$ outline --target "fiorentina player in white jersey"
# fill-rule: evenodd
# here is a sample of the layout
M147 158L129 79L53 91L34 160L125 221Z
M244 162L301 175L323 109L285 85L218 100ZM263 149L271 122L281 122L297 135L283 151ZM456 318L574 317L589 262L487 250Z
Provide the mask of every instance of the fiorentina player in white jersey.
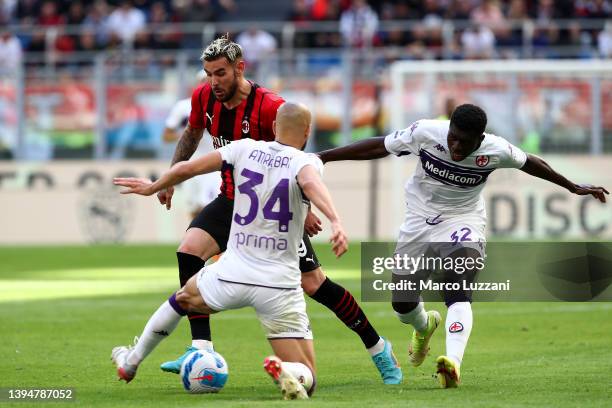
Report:
M180 320L187 312L210 313L250 306L254 308L275 354L265 360L264 367L281 388L286 399L305 398L315 389L314 348L301 283L298 250L303 235L304 221L311 201L331 222L333 251L339 257L347 250L347 239L328 191L320 177L323 165L317 156L303 152L310 129L311 114L304 106L286 102L279 108L274 126L276 137L274 142L256 141L249 139L236 141L198 159L177 163L155 183L145 179L116 178L113 183L129 188L121 192L149 195L194 176L220 169L223 163L232 166L237 187L228 247L218 262L204 268L189 280L185 286L165 301L149 320L141 336L133 347L120 346L113 349L112 358L118 369L119 378L129 382L134 378L138 366L160 341L174 330Z
M500 137L484 132L487 121L485 112L475 105L465 104L454 109L450 120L420 120L405 129L396 131L385 137L376 137L319 153L323 162L343 160L364 160L386 157L389 153L399 156L411 154L417 155L420 161L413 175L405 185L406 209L405 220L400 227L397 249L411 256L423 256L424 243L449 243L436 246L441 257L452 257L454 253L484 258L486 217L484 201L481 192L490 173L498 168L516 168L536 177L545 179L579 195L591 195L603 202L608 191L602 187L575 184L556 172L541 158L524 152ZM444 299L448 309L446 320L446 354L437 358L438 379L443 388L456 387L460 381L460 367L472 327L471 293L467 291L445 291ZM409 350L411 364L418 367L426 358L430 338L441 320L439 313L431 310L427 313L419 296L407 301L394 291L392 306L401 322L412 325L414 329ZM407 278L399 276L400 272L394 271L394 280Z

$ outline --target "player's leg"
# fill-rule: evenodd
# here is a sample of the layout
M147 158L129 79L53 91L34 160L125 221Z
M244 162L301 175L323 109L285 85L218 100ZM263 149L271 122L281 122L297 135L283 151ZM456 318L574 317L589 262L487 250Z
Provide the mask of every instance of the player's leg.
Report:
M391 343L387 340L379 336L356 300L350 292L327 277L323 272L310 242L308 235L305 233L299 249L300 261L300 269L302 273L302 287L309 296L332 311L347 327L358 335L372 358L386 384L400 384L402 377L401 371L393 353Z
M202 313L214 313L215 311L209 308L201 297L196 284L197 275L189 280L186 285L164 302L149 319L145 326L141 335L137 337L133 346L121 346L112 349L111 358L117 367L119 378L128 382L132 380L136 374L136 370L141 363L154 349L161 341L173 332L182 317L186 315L188 311Z
M199 271L204 266L205 261L225 250L229 234L233 206L233 202L223 196L219 196L203 209L191 223L177 251L177 256L179 268L179 277L181 288L189 278ZM160 367L163 371L178 373L185 356L197 349L213 349L209 315L200 313L188 313L192 339L192 343L185 353L175 360L162 363Z
M391 279L395 283L406 281L411 283L415 290L398 290L392 292L392 306L400 322L412 326L412 333L408 351L410 364L414 366L420 366L426 357L429 350L429 342L441 320L440 314L434 310L427 311L420 295L421 291L420 282L427 280L432 272L427 269L422 269L417 271L409 270L395 270ZM431 250L428 240L428 233L424 229L427 225L422 218L409 215L403 225L401 234L395 251L396 255L417 261L426 254L431 255Z
M446 260L453 259L454 270L445 273L444 280L448 282L459 282L459 288L463 288L463 282L472 283L475 279L479 270L475 267L469 270L465 265L478 265L484 262L486 242L485 233L486 220L482 214L472 214L448 219L442 223L435 226L432 231L432 240L440 243L440 256ZM460 368L472 328L473 320L471 305L471 291L460 290L454 291L444 291L444 299L448 309L445 326L446 330L446 355L438 356L437 363L438 379L442 387L447 388L457 387L460 382Z
M436 310L425 311L425 306L420 296L420 288L413 291L393 291L392 296L392 307L401 323L411 325L413 329L408 351L410 364L416 367L420 366L426 357L429 350L429 344L430 340L440 323L441 319L440 315ZM413 274L398 274L394 273L392 276L392 283L398 284L407 281L414 282L417 289L419 286L419 282L427 279L429 275L429 271L420 271Z
M307 367L312 373L315 373L315 363L314 344L312 339L299 339L278 338L274 339L268 339L275 355L285 362L293 362L300 363Z
M219 311L210 307L206 302L198 286L198 282L202 279L202 274L207 273L203 270L189 279L189 280L176 294L175 298L178 306L188 314L193 313L213 314Z
M215 239L206 231L197 227L191 227L187 231L177 251L177 257L179 268L179 279L181 287L204 266L206 260L219 253L220 249ZM206 341L211 342L211 337L209 319L207 315L190 313L188 316L190 323L193 346L201 349L208 345Z
M460 290L450 290L444 292L444 300L448 309L445 326L446 336L446 354L438 357L437 362L437 372L440 385L444 388L453 388L458 386L460 382L460 368L473 324L473 317L471 305L472 294L470 290L464 290L464 281L468 285L474 281L477 275L477 269L456 272L452 271L447 272L445 281L459 283ZM475 264L478 257L482 256L479 250L472 248L462 248L447 256L450 258L467 260L472 258L471 265ZM465 261L460 261L463 266Z
M315 390L315 358L309 319L306 313L306 306L302 290L278 289L255 287L250 290L250 303L255 309L261 324L272 347L274 355L267 357L264 361L264 369L279 387L284 399L306 399Z
M314 366L314 348L312 339L268 339L275 355L267 357L264 361L264 369L270 375L280 388L284 399L305 399L312 395L316 386L316 374Z

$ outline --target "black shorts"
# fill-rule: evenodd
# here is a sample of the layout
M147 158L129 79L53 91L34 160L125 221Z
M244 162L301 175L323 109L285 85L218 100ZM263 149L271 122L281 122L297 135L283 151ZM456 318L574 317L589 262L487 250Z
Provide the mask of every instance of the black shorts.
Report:
M233 200L229 199L225 196L219 195L205 207L201 211L190 223L189 228L198 228L203 230L210 234L220 247L221 252L224 252L227 248L233 212ZM302 273L309 272L317 269L320 265L309 238L305 231L299 247L298 252L300 259L299 265Z

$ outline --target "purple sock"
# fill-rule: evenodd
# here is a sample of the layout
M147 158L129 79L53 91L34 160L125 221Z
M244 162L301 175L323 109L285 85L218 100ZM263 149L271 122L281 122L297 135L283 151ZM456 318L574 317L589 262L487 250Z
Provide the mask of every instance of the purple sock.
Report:
M179 315L184 316L187 314L187 310L186 312L178 303L176 299L176 293L174 293L168 298L169 303L172 307Z

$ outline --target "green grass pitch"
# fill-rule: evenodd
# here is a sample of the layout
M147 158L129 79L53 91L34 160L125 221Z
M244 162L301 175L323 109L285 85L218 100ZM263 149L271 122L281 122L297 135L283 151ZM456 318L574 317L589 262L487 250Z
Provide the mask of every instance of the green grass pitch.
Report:
M184 320L177 329L142 365L135 380L128 385L118 381L109 358L112 346L130 343L140 332L149 316L176 288L175 246L101 246L91 247L0 248L0 388L28 388L73 387L77 402L49 404L90 407L141 407L271 406L286 404L261 367L262 361L271 352L254 314L251 310L225 312L211 318L215 347L227 360L230 370L229 382L220 394L190 395L184 392L177 376L161 372L158 364L180 354L189 343L188 323ZM357 336L344 327L330 311L308 299L308 308L315 336L318 368L318 389L311 401L299 402L309 406L493 407L580 407L610 406L610 369L612 365L612 303L474 303L474 327L462 369L462 387L452 390L441 390L433 377L435 357L444 353L444 332L440 329L433 338L431 354L418 370L407 365L407 344L411 331L396 319L387 303L361 304L379 333L391 339L404 371L404 383L399 386L384 386ZM328 247L317 247L327 274L359 296L359 244L354 244L348 256L340 260L334 260ZM0 406L41 406L37 403L11 404L0 401ZM439 311L445 313L443 305L435 304Z

